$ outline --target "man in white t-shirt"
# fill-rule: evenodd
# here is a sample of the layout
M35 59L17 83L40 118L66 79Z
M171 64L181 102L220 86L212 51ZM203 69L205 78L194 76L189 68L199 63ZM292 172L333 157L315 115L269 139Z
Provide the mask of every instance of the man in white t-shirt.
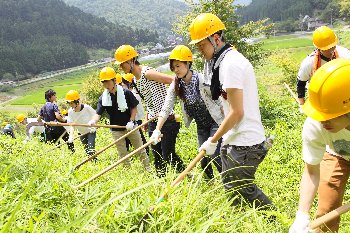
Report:
M303 105L305 101L305 97L306 83L310 80L312 76L316 71L319 68L326 63L332 60L339 58L350 58L350 51L342 46L337 45L338 41L337 37L333 30L326 26L321 26L314 31L313 36L313 43L316 49L303 60L300 67L297 78L297 89L298 97L300 105Z
M319 217L341 206L343 199L346 186L350 173L350 63L350 59L339 58L324 65L316 72L309 85L309 98L304 105L303 110L308 117L304 123L302 136L303 138L303 159L305 163L305 167L300 186L300 199L295 221L291 227L289 233L307 232L310 221L309 214L315 195L318 189L318 206L316 217ZM340 217L338 217L326 223L320 228L320 232L327 232L325 231L337 232L339 228Z
M24 142L26 142L30 140L32 136L35 132L40 134L42 139L42 141L44 141L45 135L45 127L43 126L31 126L28 133L30 134L26 137L26 138ZM30 123L37 122L37 118L27 118L24 114L20 114L16 116L17 121L21 124L24 125L26 125Z
M235 195L240 195L251 205L261 209L266 209L272 207L271 201L254 183L256 169L266 156L267 151L264 144L265 137L259 109L259 100L256 80L253 68L250 62L241 54L224 41L223 35L224 25L218 17L210 13L203 13L195 18L190 27L191 40L190 44L196 44L199 51L207 61L204 72L205 76L205 82L209 82L213 101L214 100L222 97L225 118L213 137L209 137L207 141L203 143L199 150L205 150L206 154L210 155L214 153L219 139L223 136L223 142L221 150L222 167L223 169L222 178L225 189L231 192Z
M68 113L67 122L70 123L88 124L89 122L94 116L96 112L92 107L86 104L82 104L80 101L80 96L78 92L74 90L71 90L66 94L65 98L70 107ZM69 137L68 142L73 144L74 136L74 128L76 128L80 136L80 139L84 147L85 152L89 157L95 153L95 149L96 129L93 127L70 126L67 130Z

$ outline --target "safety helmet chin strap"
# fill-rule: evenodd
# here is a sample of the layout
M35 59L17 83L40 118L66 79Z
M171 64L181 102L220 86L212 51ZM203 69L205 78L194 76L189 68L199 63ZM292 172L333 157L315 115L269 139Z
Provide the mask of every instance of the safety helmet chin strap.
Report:
M214 48L214 54L216 54L220 49L220 47L219 49L217 45L216 45L214 40L212 36L209 36L208 39ZM220 36L220 40L222 40L224 34L223 30Z

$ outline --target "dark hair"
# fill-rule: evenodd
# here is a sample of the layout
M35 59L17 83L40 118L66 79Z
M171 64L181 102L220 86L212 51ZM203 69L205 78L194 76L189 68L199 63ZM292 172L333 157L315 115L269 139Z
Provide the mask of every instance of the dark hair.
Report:
M169 61L170 69L173 73L174 71L172 65L172 64L175 59L172 59ZM188 62L189 66L189 68L190 70L192 66L192 62L185 61L181 61L182 63L187 64Z
M134 60L134 62L136 65L140 65L140 62L138 61L138 57L133 58Z
M131 85L131 83L123 78L122 79L122 83L125 84L129 89Z
M181 83L179 78L177 77L175 77L175 92L177 96L179 96L180 99L185 100L184 93L184 88L182 83ZM191 69L192 63L193 62L181 61L183 63L187 65L188 63L189 65L189 69ZM172 64L174 60L175 59L171 59L169 62L171 71L173 71Z
M223 34L223 31L221 30L219 31L218 31L211 35L212 36L216 34L217 34L221 37L221 41L224 42L225 42L225 38Z
M180 96L178 97L182 100L185 100L184 93L184 88L182 82L180 82L180 78L176 77L175 78L175 92L177 96Z
M50 101L49 100L52 96L56 95L56 92L54 90L50 89L45 92L45 97L46 101Z

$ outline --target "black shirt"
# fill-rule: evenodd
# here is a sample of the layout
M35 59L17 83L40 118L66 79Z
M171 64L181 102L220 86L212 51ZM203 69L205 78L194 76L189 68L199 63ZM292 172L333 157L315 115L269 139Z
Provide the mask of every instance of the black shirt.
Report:
M126 111L122 112L118 109L117 99L117 95L113 94L109 92L112 102L112 106L102 106L102 94L99 98L97 106L96 112L98 115L102 115L105 110L106 110L109 116L111 126L112 125L116 125L125 126L130 120L131 113L131 109L136 107L139 103L132 92L128 90L123 88L124 93L126 101L128 108ZM110 129L113 131L122 131L126 129L124 129Z
M56 118L55 112L59 112L58 106L55 103L47 102L46 103L41 109L39 115L43 118L45 122L56 121L57 121Z

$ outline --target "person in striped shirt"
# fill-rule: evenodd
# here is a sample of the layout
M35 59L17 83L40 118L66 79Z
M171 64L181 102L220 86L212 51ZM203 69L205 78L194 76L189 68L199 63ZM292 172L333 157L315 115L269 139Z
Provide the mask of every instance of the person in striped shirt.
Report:
M174 79L172 76L162 73L151 67L141 65L138 60L138 54L132 46L128 45L122 45L116 50L115 54L116 64L118 64L125 73L132 73L135 77L136 82L134 84L136 90L144 101L146 105L149 119L158 115L161 110L164 103L167 92L166 85L171 83ZM162 141L156 145L152 145L151 147L154 158L155 167L159 176L161 177L165 175L167 165L170 164L179 172L183 171L185 167L184 163L175 151L176 140L180 127L179 122L176 122L175 113L172 109L163 127L161 133L163 134ZM148 131L150 137L152 135L157 123L153 121L148 124Z

